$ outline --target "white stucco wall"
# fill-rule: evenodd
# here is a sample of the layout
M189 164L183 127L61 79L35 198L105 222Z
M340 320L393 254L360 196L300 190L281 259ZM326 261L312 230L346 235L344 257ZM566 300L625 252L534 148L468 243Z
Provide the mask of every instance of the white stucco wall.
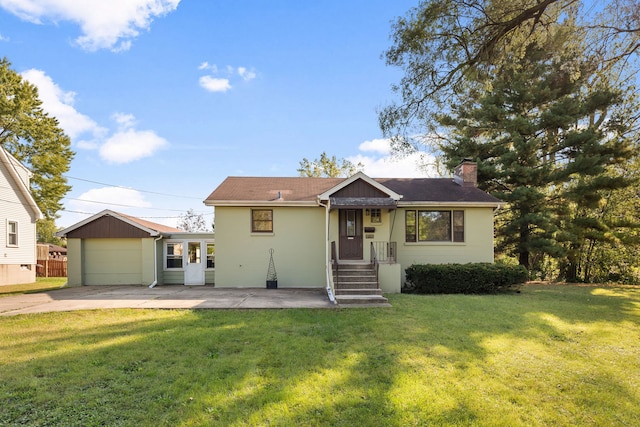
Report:
M274 248L274 258L279 288L296 287L326 287L325 258L325 209L321 207L262 207L258 209L273 209L273 233L251 233L251 207L233 207L217 206L215 210L216 226L216 260L215 287L265 287L269 260L269 249Z

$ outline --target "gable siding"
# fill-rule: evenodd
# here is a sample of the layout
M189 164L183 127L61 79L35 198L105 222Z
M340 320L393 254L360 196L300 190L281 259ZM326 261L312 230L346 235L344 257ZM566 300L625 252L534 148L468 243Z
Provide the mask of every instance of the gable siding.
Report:
M36 220L32 216L26 200L4 166L0 164L0 264L36 264L36 231L35 226ZM18 247L7 247L7 220L18 221Z
M383 192L361 179L356 180L356 181L334 193L331 197L346 198L358 197L377 198L387 198L390 196Z
M150 237L149 233L116 218L107 215L96 219L77 229L71 231L67 233L67 238L143 238Z

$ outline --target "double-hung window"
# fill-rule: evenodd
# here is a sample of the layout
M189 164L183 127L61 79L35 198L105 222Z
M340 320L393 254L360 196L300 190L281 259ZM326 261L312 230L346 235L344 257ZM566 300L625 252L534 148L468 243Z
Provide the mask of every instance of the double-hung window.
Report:
M464 242L464 210L407 210L405 214L405 242Z
M9 220L7 222L7 246L16 247L18 246L18 222Z
M273 233L273 209L252 209L252 233Z
M184 255L183 243L166 243L166 269L181 269L183 266L183 253Z
M206 269L211 269L215 268L215 244L212 242L207 242L206 246L207 250L207 264Z

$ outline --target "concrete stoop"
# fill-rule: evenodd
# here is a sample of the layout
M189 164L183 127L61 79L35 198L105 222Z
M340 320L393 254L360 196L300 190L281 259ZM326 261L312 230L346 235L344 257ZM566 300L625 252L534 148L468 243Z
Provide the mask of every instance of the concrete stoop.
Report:
M334 269L335 298L339 307L391 307L379 288L375 273L372 265L363 263L357 264L340 264L338 269Z

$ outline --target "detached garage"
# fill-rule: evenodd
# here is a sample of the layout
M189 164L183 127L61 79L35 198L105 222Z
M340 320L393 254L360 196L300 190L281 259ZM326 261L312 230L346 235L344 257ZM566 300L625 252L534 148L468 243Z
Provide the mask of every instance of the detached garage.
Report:
M108 210L106 210L57 233L61 237L66 237L68 253L68 286L93 285L143 285L152 286L166 284L180 284L195 285L214 284L215 250L212 233L186 233L176 228L166 226Z

